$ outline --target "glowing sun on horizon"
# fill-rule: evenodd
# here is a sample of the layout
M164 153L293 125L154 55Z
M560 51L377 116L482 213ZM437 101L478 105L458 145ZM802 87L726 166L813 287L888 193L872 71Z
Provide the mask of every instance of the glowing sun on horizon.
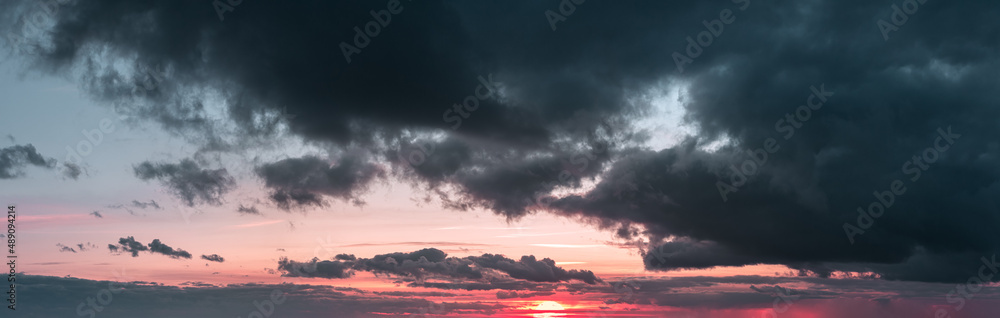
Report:
M557 302L553 301L544 301L535 307L534 310L543 311L561 311L565 309L562 305ZM564 317L564 315L557 313L539 313L537 314L533 314L534 318L547 318Z

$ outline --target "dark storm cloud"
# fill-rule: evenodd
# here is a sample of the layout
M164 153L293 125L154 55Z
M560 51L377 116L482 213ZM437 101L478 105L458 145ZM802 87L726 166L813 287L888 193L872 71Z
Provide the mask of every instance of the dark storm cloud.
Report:
M315 258L307 262L299 262L282 258L279 262L278 270L282 272L283 276L298 277L345 278L353 276L354 271L365 271L374 273L416 278L419 281L429 277L444 277L474 281L494 277L493 273L499 273L504 277L535 282L560 282L579 280L591 285L603 281L587 270L566 270L555 265L554 261L547 258L538 261L533 255L527 255L516 261L500 255L486 254L461 258L448 256L443 251L433 248L427 248L409 253L400 252L376 255L371 258L358 258L353 255L341 254L337 256L335 261L321 261Z
M288 169L261 175L277 206L323 206L326 197L357 202L366 185L379 179L369 172L385 160L394 165L385 169L416 183L454 209L487 208L512 219L538 209L589 220L604 228L640 227L644 236L675 239L649 268L667 270L750 264L783 264L821 277L839 271L873 272L887 279L961 281L979 268L980 258L1000 251L998 194L1000 97L991 93L999 83L998 2L926 2L886 41L876 23L894 14L890 2L781 0L766 2L587 2L553 32L543 13L558 2L485 3L428 1L402 3L403 10L347 64L338 44L354 42L354 27L369 22L369 10L384 8L385 2L331 2L243 3L222 22L211 8L192 2L92 1L62 7L32 62L35 70L62 75L78 71L83 88L96 98L120 106L117 111L155 121L167 129L216 150L235 149L240 139L271 136L278 116L296 137L345 149L365 149L372 154L325 161L305 156L260 166ZM681 145L657 151L634 148L644 135L632 125L648 113L648 90L678 87L686 121L700 130ZM907 191L851 244L842 224L855 224L859 213L896 179L906 182ZM724 9L736 18L678 75L672 53L682 51ZM961 135L915 182L900 166L936 143L938 127ZM733 182L749 151L762 148L771 137L779 148L723 202L718 182ZM218 92L235 133L208 116L206 91ZM599 180L596 188L550 202L543 200L556 189L577 187L587 180ZM216 204L224 190L202 197L179 191L190 206L196 198ZM329 176L352 158L351 166L370 174ZM801 107L823 90L821 107ZM729 145L707 152L705 144L728 139ZM111 60L136 70L122 73L111 66ZM152 76L158 85L141 86Z
M27 144L25 145L16 145L0 149L0 179L12 179L24 176L23 168L29 166L34 166L49 169L53 169L56 164L55 159L50 158L46 158L37 152L33 145Z
M204 168L194 161L189 159L185 159L176 164L168 163L153 163L146 161L132 168L137 178L147 181L154 179L158 180L167 187L188 206L193 206L197 203L203 203L213 205L221 204L222 196L235 186L235 182L225 169L214 169Z
M208 261L217 262L221 263L225 261L224 258L217 254L213 254L209 255L201 255L201 259L208 260Z
M875 27L875 20L892 15L889 4L821 1L805 4L755 2L753 9L728 29L684 74L689 84L685 104L690 120L700 125L702 139L728 135L738 147L727 147L711 153L696 147L696 140L661 152L641 151L617 162L595 189L583 195L568 196L553 204L565 215L582 216L611 228L616 224L641 224L652 236L681 238L664 246L660 256L647 252L646 265L653 269L705 268L722 265L783 264L822 276L838 270L874 272L886 279L963 282L982 266L980 258L1000 251L1000 237L992 230L998 223L998 206L992 198L998 194L997 144L993 139L999 127L993 117L998 115L997 96L986 93L998 80L989 76L1000 68L995 52L999 45L990 39L1000 24L990 22L981 30L966 30L959 21L982 21L999 10L995 3L929 3L886 43ZM904 180L907 190L852 246L842 225L859 219L857 209L878 201L873 193L887 191L892 180ZM729 165L739 168L752 158L746 152L763 148L770 137L779 145L757 172L724 202L717 181L740 183ZM904 165L937 145L940 156L919 178ZM818 109L801 110L817 90L832 93ZM613 181L635 175L633 186L625 189ZM953 143L938 136L958 134ZM951 27L940 27L941 21L957 21Z
M257 167L256 174L264 180L266 186L272 189L271 199L281 208L286 210L295 206L312 205L321 206L325 205L323 195L349 201L355 204L364 204L359 195L366 191L366 187L372 180L386 177L382 168L354 155L345 155L337 161L332 162L311 156L287 159Z

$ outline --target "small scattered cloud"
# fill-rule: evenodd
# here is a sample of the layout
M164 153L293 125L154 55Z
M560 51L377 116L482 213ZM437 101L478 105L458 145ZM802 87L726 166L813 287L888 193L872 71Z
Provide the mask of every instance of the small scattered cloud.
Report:
M117 245L111 244L108 245L109 250L113 253L125 252L126 253L131 253L132 257L138 257L139 252L148 251L148 247L136 241L133 236L129 236L125 238L120 238Z
M79 176L83 173L83 168L77 164L68 162L63 162L63 173L64 177L72 179L77 180Z
M0 179L14 179L25 175L23 168L30 166L34 166L49 169L53 169L56 165L56 160L51 158L46 158L37 152L34 146L30 144L24 145L16 145L4 148L0 148Z
M118 244L109 244L108 247L111 252L116 254L121 253L130 253L134 257L138 257L139 252L147 251L153 253L162 254L175 259L185 258L186 259L191 259L192 255L188 252L181 249L176 249L167 245L162 243L159 239L154 239L151 243L144 245L136 240L131 236L124 238L120 238Z
M236 211L240 213L240 214L247 215L261 215L261 212L255 207L257 206L251 206L247 207L241 204Z
M189 252L179 249L175 249L165 244L161 243L159 239L155 239L150 243L148 245L150 253L157 253L165 255L175 259L183 258L188 259L192 258L192 256Z
M57 243L56 246L60 248L60 252L70 252L74 253L87 251L89 250L96 249L98 246L89 242L85 243L80 243L76 244L74 248L61 243Z
M134 209L138 209L147 210L147 209L162 210L162 207L154 200L149 200L149 202L144 202L136 200L132 200L130 203L122 204L115 204L107 206L108 208L115 209L122 209L126 210L129 214L134 215L138 215Z
M225 261L224 258L217 254L213 254L209 255L200 255L201 259L208 260L208 261L217 262L221 263Z
M150 207L156 209L163 209L159 206L160 205L154 201L156 200L151 200L148 202L142 202L135 200L133 200L131 204L134 207L145 209Z

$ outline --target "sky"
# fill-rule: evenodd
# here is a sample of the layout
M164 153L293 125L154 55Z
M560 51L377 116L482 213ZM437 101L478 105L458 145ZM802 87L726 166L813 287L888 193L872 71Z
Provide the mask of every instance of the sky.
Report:
M0 200L8 206L6 317L740 317L994 317L1000 310L1000 203L1000 110L995 92L1000 85L1000 5L994 1L836 1L830 0L588 1L160 1L12 0L0 4Z

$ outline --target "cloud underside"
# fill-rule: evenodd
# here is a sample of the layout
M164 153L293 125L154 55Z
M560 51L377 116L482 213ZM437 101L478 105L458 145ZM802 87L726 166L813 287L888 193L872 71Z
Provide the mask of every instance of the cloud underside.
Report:
M136 177L142 180L157 180L167 187L188 206L193 206L197 203L202 203L214 205L220 205L224 194L235 188L235 181L228 173L226 169L214 169L206 168L190 159L184 159L177 163L155 163L146 161L132 168Z
M494 279L511 279L539 282L558 282L576 280L589 284L604 282L589 270L566 270L555 265L555 261L547 258L539 260L533 255L522 256L520 260L513 260L501 255L485 254L480 256L448 257L446 253L435 248L427 248L412 252L401 252L377 255L371 258L358 258L353 255L343 254L337 256L335 260L320 260L316 258L309 261L301 262L282 258L277 265L283 276L295 277L347 278L354 275L355 271L359 271L413 278L422 281L433 277L475 281L490 281Z
M765 3L695 2L641 2L628 6L588 0L553 31L542 13L556 4L537 2L506 4L429 1L403 4L404 10L347 63L339 42L354 43L354 28L370 21L369 10L384 7L382 2L338 2L246 3L227 13L223 22L205 3L108 1L76 3L61 7L52 26L29 57L34 71L78 76L83 89L120 112L152 121L210 151L233 151L279 134L283 124L291 136L337 148L327 156L305 156L258 164L255 172L270 191L270 203L282 208L322 206L330 199L360 204L370 184L389 178L411 182L453 210L484 208L511 219L538 210L579 218L632 239L639 235L669 244L654 264L646 254L647 268L667 270L778 263L819 275L836 271L871 272L882 278L925 281L963 281L979 268L980 258L998 252L998 143L998 60L998 2L927 2L885 40L876 23L894 14L888 3L822 0L805 3L790 0ZM228 174L183 160L179 163L143 163L135 168L138 178L161 181L189 204L218 204L230 187ZM675 91L685 121L699 130L663 150L643 146L654 137L636 123L650 116L663 91ZM843 224L858 224L858 207L865 209L897 179L907 190L851 244ZM778 149L723 201L718 183L737 184L740 169L771 137ZM726 8L737 18L697 54L687 53L689 42ZM907 172L902 166L936 145L940 151L928 168ZM942 151L938 130L950 128L960 137ZM678 72L674 52L693 58ZM221 113L207 111L209 96L222 103ZM26 2L6 2L3 9L24 10ZM828 93L819 106L813 96L819 89ZM550 195L573 187L579 193Z

